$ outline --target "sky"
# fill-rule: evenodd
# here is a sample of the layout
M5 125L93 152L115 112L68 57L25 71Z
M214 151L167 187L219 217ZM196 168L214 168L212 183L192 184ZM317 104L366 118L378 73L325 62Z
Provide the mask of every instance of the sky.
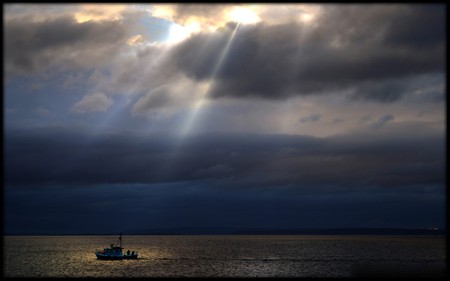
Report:
M446 194L445 158L446 108L446 5L440 4L176 4L3 4L4 73L3 116L4 171L3 206L4 229L6 233L61 234L128 232L185 227L256 229L367 228L445 228Z

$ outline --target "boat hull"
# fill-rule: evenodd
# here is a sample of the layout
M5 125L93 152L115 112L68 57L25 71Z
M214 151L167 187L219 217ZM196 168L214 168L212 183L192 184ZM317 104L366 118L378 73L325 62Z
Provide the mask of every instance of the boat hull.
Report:
M137 259L137 254L133 255L110 255L98 253L96 253L97 259L104 260L116 260L133 259Z

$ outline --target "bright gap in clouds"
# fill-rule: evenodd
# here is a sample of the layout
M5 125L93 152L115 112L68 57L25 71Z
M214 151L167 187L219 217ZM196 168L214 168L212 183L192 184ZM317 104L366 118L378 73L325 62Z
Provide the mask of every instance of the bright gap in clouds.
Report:
M170 26L168 37L166 41L169 44L175 44L180 42L186 39L193 33L200 31L200 25L198 22L194 22L184 26L175 23Z
M189 24L182 25L175 23L171 24L167 38L165 42L170 45L178 43L190 37L191 33L199 32L202 28L200 22L196 21L191 21ZM234 7L227 15L228 21L232 21L241 24L252 24L261 21L261 18L255 12L248 8L240 7Z
M237 7L232 10L229 15L230 19L233 21L244 24L250 24L255 23L260 21L259 17L256 13L251 10L247 8Z
M189 37L190 33L188 29L180 25L176 24L172 24L170 28L168 37L166 41L166 42L170 44L174 44L184 40Z

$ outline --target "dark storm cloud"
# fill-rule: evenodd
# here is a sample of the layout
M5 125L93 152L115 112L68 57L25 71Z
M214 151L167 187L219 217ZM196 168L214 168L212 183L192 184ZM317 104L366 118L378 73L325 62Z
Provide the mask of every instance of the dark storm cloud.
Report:
M217 178L228 177L232 176L233 172L233 169L226 165L222 164L218 164L205 168L201 168L194 173L194 177L205 178Z
M96 22L90 21L81 23L77 23L74 18L67 16L49 17L42 21L34 21L24 17L13 18L4 22L4 52L6 74L29 73L43 70L55 64L59 66L73 66L94 67L112 60L126 44L126 40L129 35L129 24L121 21L106 21Z
M245 186L250 187L290 184L297 186L324 186L328 185L349 187L378 185L387 186L405 186L413 184L442 184L444 180L444 143L441 134L430 134L420 137L405 133L398 137L353 135L324 138L282 135L209 134L186 138L181 144L177 144L177 138L169 135L154 135L150 137L138 137L114 135L108 136L98 136L95 140L76 134L57 130L41 133L7 132L5 142L5 183L9 185L24 184L48 184L84 183L89 184L174 182L206 179L217 180L216 184L229 187ZM384 116L378 122L389 122L389 116Z
M418 7L413 6L410 8L404 10L404 17L394 18L390 22L390 29L384 39L394 44L405 45L413 45L418 47L418 48L442 44L446 44L443 37L446 31L446 27L445 23L446 17L446 11L445 6L431 4Z
M435 74L443 73L445 68L445 5L352 5L333 6L325 5L315 27L294 23L271 25L260 23L256 25L241 25L215 78L215 83L211 93L212 97L232 96L237 97L260 97L270 99L280 99L294 95L302 95L327 91L350 90L354 92L349 97L389 102L399 99L408 89L407 84L414 77L430 73ZM203 33L194 36L175 47L172 54L172 63L188 76L197 80L210 79L216 63L234 28L232 23L213 34Z
M31 234L117 233L118 229L126 233L170 232L173 227L225 227L226 232L234 229L265 228L363 227L441 227L445 225L445 202L442 197L444 186L412 186L403 190L379 188L354 190L350 192L316 190L307 187L307 191L281 186L277 189L242 189L226 190L198 181L172 184L136 185L123 184L111 185L67 185L62 188L58 186L19 186L5 188L5 233Z

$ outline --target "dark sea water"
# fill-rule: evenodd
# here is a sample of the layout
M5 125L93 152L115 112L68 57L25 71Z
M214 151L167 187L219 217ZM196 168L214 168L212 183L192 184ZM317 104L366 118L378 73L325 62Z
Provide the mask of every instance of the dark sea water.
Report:
M4 236L3 245L4 276L9 277L355 277L368 276L443 277L446 271L446 242L444 237L387 237L365 236L259 236L255 235L241 236L124 236L124 250L138 250L140 259L134 260L102 261L96 259L94 251L108 246L112 243L118 243L117 236Z

